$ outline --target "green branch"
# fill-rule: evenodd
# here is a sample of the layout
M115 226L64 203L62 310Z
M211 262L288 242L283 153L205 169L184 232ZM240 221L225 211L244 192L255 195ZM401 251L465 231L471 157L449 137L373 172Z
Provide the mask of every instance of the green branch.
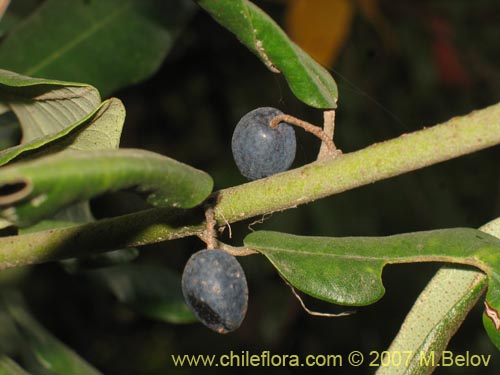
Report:
M325 197L428 166L496 145L500 143L500 103L485 109L472 112L468 115L454 118L442 124L370 146L362 150L342 155L334 159L323 159L300 168L242 185L220 191L217 195L216 218L219 223L236 221L271 212L284 210Z
M216 192L214 211L218 224L222 225L271 212L284 210L328 196L487 148L500 143L500 103L465 116L454 118L442 124L409 134L332 159L323 160L267 178ZM189 210L177 210L153 209L147 211L78 226L23 235L0 238L0 269L55 260L125 247L138 246L193 235L200 235L204 229L204 215L199 209Z

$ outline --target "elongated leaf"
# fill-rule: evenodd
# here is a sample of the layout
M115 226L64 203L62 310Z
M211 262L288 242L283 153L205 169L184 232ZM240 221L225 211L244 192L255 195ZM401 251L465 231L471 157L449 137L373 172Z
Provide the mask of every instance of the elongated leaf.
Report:
M0 355L0 375L29 375L29 373L27 372L18 365L15 361L8 357L4 355Z
M34 142L27 146L23 145L6 150L4 162L8 161L13 157L18 155L34 147L36 151L31 153L29 157L34 158L46 154L50 154L67 150L95 150L113 148L118 148L120 136L125 118L125 110L120 100L113 98L103 102L98 108L97 112L89 119L86 118L78 123L73 125L56 135L56 137L62 137L63 139L57 139L57 142L45 143ZM23 231L24 233L66 226L76 223L84 223L94 220L88 207L88 202L82 202L77 205L65 209L65 212L58 212L55 217L48 221L41 222ZM67 130L72 130L78 126L80 130L73 133L64 137ZM7 221L0 221L0 227L5 227L11 224ZM46 127L50 133L51 124Z
M103 270L91 271L87 274L113 293L118 300L129 305L135 310L150 318L176 324L183 323L191 323L197 320L185 303L182 294L180 276L167 268L159 266L145 265L136 265L122 265Z
M90 150L113 149L117 149L119 146L121 135L125 119L125 109L122 102L116 98L111 98L101 104L98 110L89 122L72 136L65 138L63 142L65 147L72 150L78 150L83 151Z
M289 39L279 26L265 13L251 2L246 0L198 0L199 5L209 12L214 19L236 35L239 40L261 59L268 68L275 72L279 71L283 74L295 96L308 105L319 108L335 108L338 94L335 82L329 73Z
M382 297L385 291L381 279L382 268L387 264L433 261L453 262L471 264L472 259L476 259L476 265L484 264L476 257L484 249L494 254L500 246L500 240L474 229L463 228L404 234L386 237L348 237L342 238L297 236L283 233L262 231L249 234L245 239L245 245L262 252L284 276L288 280L299 289L318 298L338 304L359 306L373 303Z
M382 297L385 291L382 282L382 269L386 264L433 261L458 263L475 266L487 273L488 278L487 307L484 325L493 342L500 350L500 320L498 316L500 305L500 239L473 229L460 228L404 234L386 237L356 237L338 238L297 236L274 232L254 232L246 237L245 245L263 253L286 279L297 288L315 297L339 304L359 306L373 303Z
M27 151L33 150L68 134L86 121L99 109L100 101L100 96L96 89L90 86L76 83L26 77L9 71L0 70L0 103L10 108L17 117L22 129L23 136L21 145L11 147L0 152L0 165L4 164L23 153Z
M105 97L117 89L144 79L156 71L175 41L176 37L195 9L192 2L188 0L101 0L97 1L77 0L73 1L59 0L47 0L31 16L11 31L0 45L0 67L12 70L28 75L86 82L98 88Z
M30 154L30 158L35 158L45 154L52 154L68 150L88 151L93 150L118 149L125 118L125 109L121 101L115 98L111 98L100 105L98 111L87 121L81 124L77 130L56 142L50 143ZM88 202L80 202L65 208L61 211L56 212L54 216L18 231L22 234L86 223L94 221ZM68 259L62 262L65 269L71 272L77 272L83 269L103 267L131 261L138 256L138 251L133 248L129 248L106 253L91 255L82 258Z
M108 149L114 149L118 148L121 134L125 118L125 110L121 101L115 98L111 98L101 104L96 114L88 121L81 125L78 130L60 140L51 143L31 154L31 158L35 158L47 154L52 154L66 150L73 150L84 151ZM88 202L81 202L70 206L61 211L58 211L51 219L41 221L34 225L20 230L20 233L26 233L86 223L94 220ZM99 259L103 257L105 255L100 255Z
M70 151L5 167L0 172L0 207L0 215L11 222L21 226L29 225L54 214L61 209L77 202L85 201L93 197L106 192L129 188L146 195L149 203L161 207L171 207L190 208L199 204L210 194L213 184L212 179L205 173L169 158L145 150L120 149L89 152Z
M26 349L36 362L36 366L50 374L65 375L99 375L101 373L75 353L75 352L53 336L30 315L22 303L13 298L9 297L6 301L7 310L10 314L26 344L25 351ZM38 370L36 373L41 374Z

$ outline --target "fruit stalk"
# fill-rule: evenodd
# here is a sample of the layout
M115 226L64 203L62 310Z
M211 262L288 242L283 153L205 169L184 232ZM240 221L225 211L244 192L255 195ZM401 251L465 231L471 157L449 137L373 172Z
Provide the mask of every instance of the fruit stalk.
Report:
M319 127L294 117L290 115L284 114L280 114L271 120L270 124L271 128L276 128L280 122L284 122L290 124L301 127L306 131L314 135L319 138L328 150L328 154L333 155L335 154L336 148L334 144L332 139Z
M268 178L252 182L217 192L216 219L220 224L242 220L255 216L287 209L325 197L415 170L477 151L500 143L500 103L487 108L473 112L468 115L454 118L442 124L411 133L383 142L375 144L361 150L314 162L303 167L278 174Z

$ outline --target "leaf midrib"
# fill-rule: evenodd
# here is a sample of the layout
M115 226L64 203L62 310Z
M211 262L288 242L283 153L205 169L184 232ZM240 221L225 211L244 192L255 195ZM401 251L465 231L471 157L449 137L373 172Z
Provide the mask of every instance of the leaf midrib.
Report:
M490 272L490 267L479 260L471 257L448 256L432 255L419 255L403 256L399 257L395 256L382 256L378 257L355 255L343 255L320 252L302 251L269 247L263 248L257 246L247 245L247 246L265 254L270 253L279 253L277 252L287 253L295 255L318 256L323 256L348 260L371 262L384 262L384 264L403 263L428 262L444 262L470 265L478 268L485 272Z
M55 50L44 59L30 69L26 70L23 74L30 76L35 74L45 67L47 66L60 57L77 46L111 22L117 17L127 10L133 5L130 1L121 8L117 8L114 12L108 14L108 16L103 18L99 21L93 24L89 29L78 36L74 39L63 45L59 48Z
M291 40L289 40L291 53L295 55L298 61L300 61L302 67L307 66L307 69L302 69L305 74L321 88L322 95L325 96L325 90L327 100L330 95L328 89L321 80L319 76L311 73L312 70L314 70L307 62L302 53L301 49ZM256 33L257 31L254 25L252 14L247 4L242 2L243 7L247 16L248 22L250 23L251 29L255 32L252 32L252 36L254 45L255 46L258 40ZM281 65L272 60L268 55L271 63L277 66ZM276 33L279 33L279 27Z

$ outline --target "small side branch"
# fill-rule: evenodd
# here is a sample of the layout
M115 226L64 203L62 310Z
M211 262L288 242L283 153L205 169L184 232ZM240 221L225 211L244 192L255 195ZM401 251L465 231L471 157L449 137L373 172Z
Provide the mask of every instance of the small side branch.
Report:
M314 135L320 139L327 149L329 155L334 155L337 149L331 138L319 127L294 117L286 114L282 114L275 117L271 120L270 125L272 128L276 128L280 122L284 122L293 125L303 128L306 131Z

